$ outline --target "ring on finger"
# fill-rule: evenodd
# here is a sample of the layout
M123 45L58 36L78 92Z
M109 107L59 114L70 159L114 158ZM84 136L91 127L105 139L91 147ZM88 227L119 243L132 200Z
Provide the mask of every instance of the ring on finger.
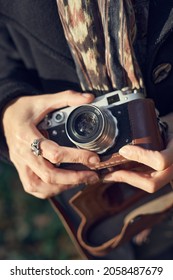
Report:
M45 139L43 138L39 138L41 139L34 139L34 140L31 144L31 150L35 156L38 156L42 154L42 151L40 147L40 143Z

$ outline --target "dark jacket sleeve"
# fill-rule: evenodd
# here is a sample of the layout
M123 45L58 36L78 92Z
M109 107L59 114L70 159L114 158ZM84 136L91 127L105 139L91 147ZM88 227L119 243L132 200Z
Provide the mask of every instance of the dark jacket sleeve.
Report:
M0 26L0 108L1 120L2 122L2 117L3 111L6 105L14 99L21 96L28 95L33 95L41 93L41 88L37 80L33 74L32 76L32 70L28 69L24 64L16 47L11 37L7 27L1 23ZM1 122L0 132L0 160L4 159L8 160L8 150L3 133L2 126Z

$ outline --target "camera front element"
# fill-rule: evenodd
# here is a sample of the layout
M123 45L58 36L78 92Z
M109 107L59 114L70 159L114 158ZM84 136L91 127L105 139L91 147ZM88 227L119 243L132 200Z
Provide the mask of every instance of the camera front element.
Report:
M118 134L117 121L110 111L105 108L99 108L93 105L85 105L77 107L70 113L67 119L65 127L67 135L72 142L77 146L81 148L96 152L99 154L101 154L105 152L112 147L115 143L116 138Z

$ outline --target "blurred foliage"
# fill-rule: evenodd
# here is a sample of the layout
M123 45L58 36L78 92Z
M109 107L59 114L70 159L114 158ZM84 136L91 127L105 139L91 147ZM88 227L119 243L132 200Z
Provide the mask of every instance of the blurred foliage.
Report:
M0 259L68 259L80 259L78 254L58 217L55 213L47 200L38 199L24 192L16 171L13 167L6 164L0 164Z

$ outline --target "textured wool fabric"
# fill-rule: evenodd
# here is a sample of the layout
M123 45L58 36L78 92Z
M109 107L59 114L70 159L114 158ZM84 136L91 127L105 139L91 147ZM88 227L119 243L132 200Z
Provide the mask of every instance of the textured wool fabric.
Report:
M74 1L68 0L58 0L57 3L59 13L64 30L66 38L70 47L76 66L77 71L83 90L107 92L114 89L120 89L124 87L137 88L143 88L143 83L141 74L135 55L133 47L134 41L136 37L136 27L134 10L131 0L100 0L96 1L88 0L89 1L81 0Z

